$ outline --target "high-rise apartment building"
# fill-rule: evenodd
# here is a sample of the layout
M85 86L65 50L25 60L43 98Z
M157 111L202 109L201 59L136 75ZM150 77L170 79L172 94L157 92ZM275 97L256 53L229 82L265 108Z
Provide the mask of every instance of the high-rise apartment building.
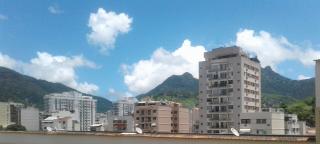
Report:
M112 104L112 111L113 115L118 116L131 116L133 114L134 110L134 97L123 97L123 98L119 100Z
M316 142L319 143L320 143L320 59L316 60L315 59L316 64L315 71L315 87L316 93L315 91L316 97L316 104L315 111L316 119L315 117L316 127Z
M80 124L80 130L83 131L88 131L90 130L90 126L95 123L96 105L96 100L89 96L85 96L78 92L73 91L71 92L55 93L49 94L44 97L45 107L46 112L50 114L51 113L56 113L60 111L70 111L71 113L75 113Z
M5 127L12 124L21 124L21 113L20 109L23 108L24 105L20 103L4 102L0 102L0 126Z
M150 101L143 101L135 104L135 110L134 117L136 126L142 129L144 131L142 132L151 133L190 133L191 129L190 128L190 122L189 118L190 112L189 114L189 109L185 108L182 107L181 104L173 102Z
M108 114L107 119L108 119L106 131L121 132L134 132L134 122L133 118L134 106L134 97L123 97L123 98L117 101L112 104L112 108L110 112Z
M215 134L230 133L230 128L240 129L240 117L241 113L259 112L261 108L261 95L260 64L257 58L251 58L238 47L234 46L230 47L217 48L204 54L205 60L199 63L199 91L200 123L199 129L200 133L211 134Z

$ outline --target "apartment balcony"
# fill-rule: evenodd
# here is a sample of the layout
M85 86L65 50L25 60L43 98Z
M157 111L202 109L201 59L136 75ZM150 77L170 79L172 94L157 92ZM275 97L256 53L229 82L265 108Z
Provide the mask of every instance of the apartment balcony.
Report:
M228 129L228 126L209 126L210 129Z
M208 102L209 105L219 105L221 103L219 102Z
M224 102L220 102L220 104L231 104L231 102L229 101L222 101Z
M215 102L208 102L209 105L228 105L233 103L230 101L217 102L219 101Z
M208 113L225 113L234 112L232 110L208 110Z

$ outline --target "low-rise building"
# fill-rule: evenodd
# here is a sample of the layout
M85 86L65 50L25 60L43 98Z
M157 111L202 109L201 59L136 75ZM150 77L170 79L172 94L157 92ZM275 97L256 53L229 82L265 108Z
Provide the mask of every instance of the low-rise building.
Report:
M5 128L6 127L9 125L16 124L23 125L26 129L28 131L39 131L39 110L33 107L26 107L22 104L21 103L5 102L0 102L0 125Z
M305 135L306 133L306 125L304 121L298 121L298 118L296 114L285 114L285 134L288 135Z
M141 128L145 133L190 133L190 123L189 116L190 114L188 109L181 106L181 104L173 102L155 101L143 101L135 104L135 108L134 119L135 122L137 127Z
M298 121L298 118L296 114L285 114L282 109L264 108L263 108L261 112L251 113L243 113L240 115L241 121L240 128L240 132L250 134L259 135L305 135L306 133L306 125L304 121Z
M55 112L51 114L52 115L41 121L42 130L48 130L50 129L56 131L80 131L80 124L76 117L77 117L75 114L69 111L58 111L60 112Z
M25 107L27 108L22 108L21 111L21 125L25 126L26 130L29 131L38 131L40 130L39 121L40 121L39 118L39 109L32 107Z
M278 109L262 109L262 111L261 112L249 113L241 113L240 116L240 132L244 131L249 134L259 135L281 135L285 134L284 114L284 112Z
M134 132L134 121L132 116L119 116L113 115L109 117L108 118L108 122L106 126L105 124L105 131L118 132Z

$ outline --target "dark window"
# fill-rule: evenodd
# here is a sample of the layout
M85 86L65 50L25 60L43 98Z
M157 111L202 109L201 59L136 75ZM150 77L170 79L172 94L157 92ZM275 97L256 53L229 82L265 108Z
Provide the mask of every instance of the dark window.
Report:
M241 124L250 124L251 122L251 120L249 119L241 119Z

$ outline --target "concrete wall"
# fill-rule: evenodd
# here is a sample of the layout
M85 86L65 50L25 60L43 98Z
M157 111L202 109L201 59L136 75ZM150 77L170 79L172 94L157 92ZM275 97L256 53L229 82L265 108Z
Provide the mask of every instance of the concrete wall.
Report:
M167 106L158 106L157 112L158 110L157 117L158 115L157 122L157 131L161 133L171 133L171 114L172 108Z
M190 123L189 118L190 120L189 113L190 113L189 109L185 108L179 108L178 123L179 124L178 129L178 133L189 133L191 132L190 127Z
M10 115L9 111L10 113L10 108L7 103L0 102L0 125L4 128L11 124L10 121Z
M255 134L276 135L281 135L285 134L284 117L284 113L278 112L258 112L254 113L243 113L240 115L240 119L250 119L250 123L248 124L241 123L240 126L240 130L243 129L250 129L250 134ZM266 123L257 123L257 119L265 119L266 121Z
M26 107L28 108L22 108L21 111L21 125L25 126L28 132L29 131L39 131L40 127L39 129L39 110L36 108L30 107Z

